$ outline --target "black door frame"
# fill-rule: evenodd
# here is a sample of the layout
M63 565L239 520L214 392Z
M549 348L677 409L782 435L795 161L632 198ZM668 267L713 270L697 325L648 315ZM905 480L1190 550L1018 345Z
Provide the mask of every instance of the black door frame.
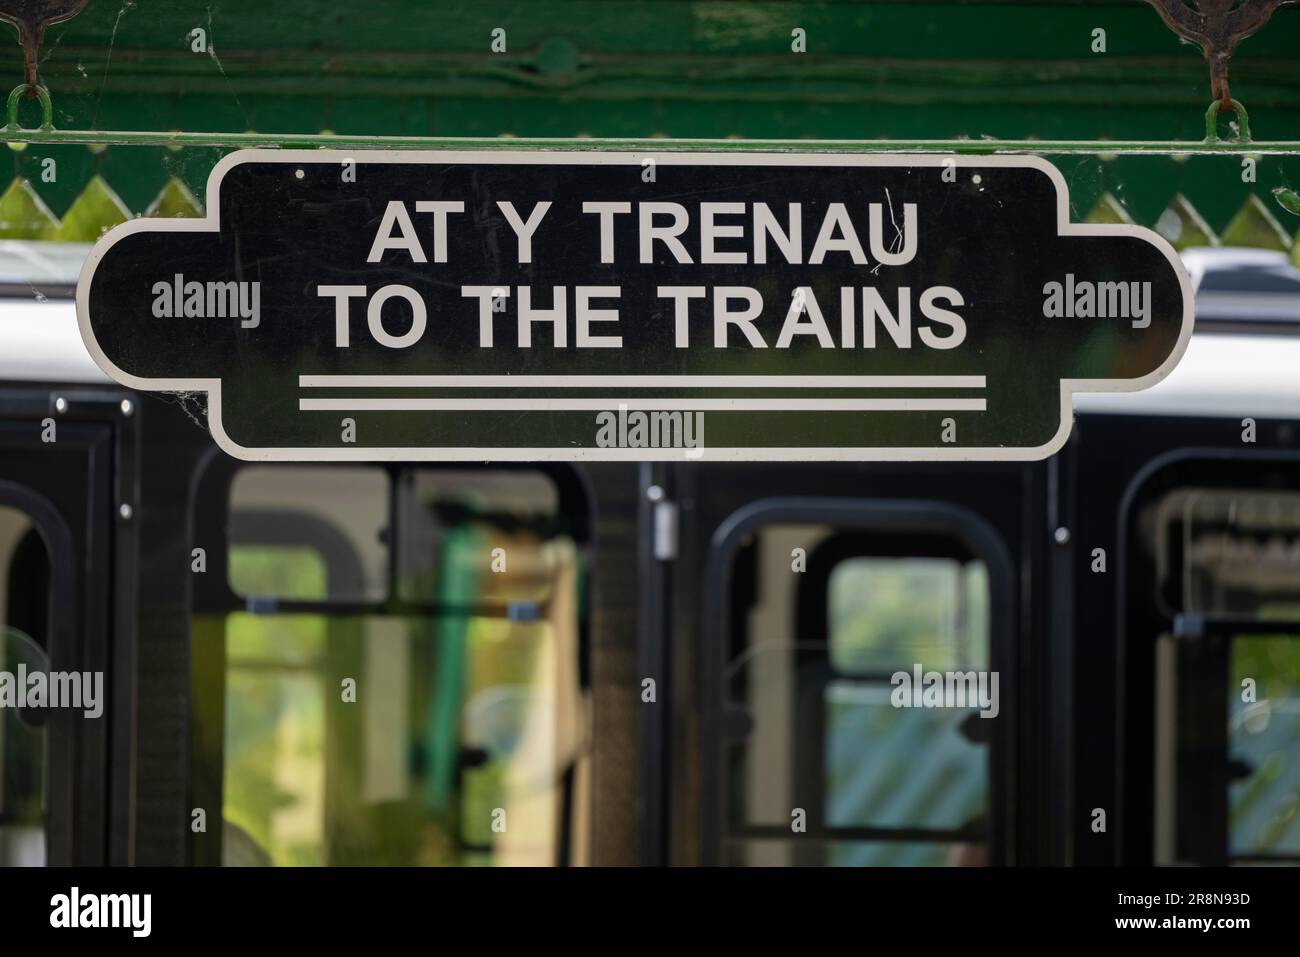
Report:
M5 498L32 514L50 552L58 629L51 651L51 670L104 672L106 701L103 716L92 723L78 712L56 712L51 716L48 861L53 864L128 864L133 862L137 741L137 667L136 640L138 568L138 404L132 393L84 386L34 385L0 389L0 476L6 488ZM47 443L41 439L48 418L56 424L56 441Z
M1002 708L991 745L989 771L989 842L991 864L1015 861L1016 781L1017 675L1014 637L1016 630L1015 587L1010 554L1001 537L987 521L968 508L946 502L875 496L863 499L803 496L760 499L741 507L718 527L711 538L707 563L701 649L702 711L701 766L702 862L711 866L720 863L726 799L721 758L725 731L725 695L722 688L725 663L725 618L729 604L732 561L742 539L767 524L831 524L839 531L899 534L949 535L957 538L988 565L990 582L990 668L1001 673Z

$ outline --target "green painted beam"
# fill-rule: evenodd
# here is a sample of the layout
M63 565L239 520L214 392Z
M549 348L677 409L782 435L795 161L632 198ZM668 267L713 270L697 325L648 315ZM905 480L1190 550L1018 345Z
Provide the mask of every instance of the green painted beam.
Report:
M490 58L482 55L452 54L403 62L397 57L343 58L327 54L286 51L275 56L226 54L223 74L202 58L152 58L130 63L115 57L111 72L89 91L79 69L66 67L42 70L43 81L62 98L150 93L163 97L199 94L226 97L269 94L288 95L448 96L603 99L743 100L775 102L794 98L815 102L890 103L941 106L946 103L1061 106L1103 102L1116 109L1137 103L1187 107L1206 73L1198 57L1110 57L1102 71L1096 61L1081 58L952 61L848 56L801 58L789 55L739 57L674 55L630 56L575 54L575 68L555 73L537 69L535 54ZM1237 87L1252 92L1255 103L1300 107L1300 57L1257 59L1232 73ZM91 51L68 50L78 68Z
M1300 7L1282 8L1260 34L1241 43L1232 67L1233 91L1250 109L1255 143L1203 145L1209 74L1198 49L1181 43L1140 0L899 0L802 3L767 0L342 0L93 0L83 14L50 30L41 54L41 74L54 92L54 132L0 131L10 145L14 176L28 179L51 210L62 216L98 173L136 213L147 208L172 176L201 198L209 169L228 149L243 147L446 148L791 149L989 154L1007 152L1047 154L1068 178L1079 218L1110 192L1138 222L1153 223L1181 192L1216 231L1224 229L1251 191L1273 203L1270 190L1300 182L1295 155L1300 128ZM21 77L19 49L9 28L0 24L0 76ZM1260 156L1258 184L1241 182L1243 155ZM808 54L790 52L790 32L796 25L808 31ZM189 30L207 29L211 51L191 53ZM507 29L507 53L490 52L491 29ZM1106 54L1089 49L1096 27L1107 32ZM43 181L43 161L57 160L58 181ZM39 109L24 102L22 122L39 124Z
M85 63L88 72L102 65L111 46L115 64L145 55L191 56L188 33L197 26L206 29L218 58L249 51L318 50L372 58L376 53L430 56L448 52L489 54L492 29L506 29L509 52L532 49L555 37L565 37L583 51L633 55L656 53L755 55L790 52L790 30L801 27L807 34L809 54L955 59L1089 56L1094 28L1107 29L1109 55L1175 54L1184 46L1148 5L1132 0L1104 2L998 2L839 0L800 3L787 0L474 0L470 2L430 2L426 0L372 0L324 3L319 0L224 0L215 4L207 0L94 0L78 18L49 28L47 46L97 50L97 62ZM1241 47L1250 56L1295 56L1293 37L1300 14L1283 9L1266 29Z
M522 135L641 135L843 136L848 107L879 110L880 133L901 138L987 134L1015 138L1176 138L1195 133L1195 113L1209 99L1207 73L1199 51L1177 40L1150 7L1138 2L772 2L768 0L503 0L455 4L408 0L321 4L318 0L169 0L165 3L96 0L81 16L51 28L42 55L42 76L56 93L62 127L165 128L314 132L321 129L462 136L506 132ZM1285 8L1259 35L1242 42L1233 64L1234 89L1259 117L1261 130L1300 129L1300 8ZM0 75L20 76L19 47L0 42ZM188 33L199 26L208 32L209 52L192 53ZM790 30L807 30L808 53L791 53ZM507 30L507 52L494 54L489 47L495 27ZM1107 53L1091 53L1092 30L1107 30ZM744 104L733 127L725 124L732 104Z

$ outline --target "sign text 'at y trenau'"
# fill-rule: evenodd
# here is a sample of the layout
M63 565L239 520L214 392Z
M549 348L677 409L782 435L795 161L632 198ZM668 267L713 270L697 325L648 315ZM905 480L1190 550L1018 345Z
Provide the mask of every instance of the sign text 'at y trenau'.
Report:
M245 459L714 459L718 460L1029 459L1050 455L1069 435L1072 392L1134 390L1154 384L1176 364L1190 334L1192 293L1175 253L1158 235L1138 227L1070 224L1065 180L1047 161L1033 157L884 156L826 153L406 152L245 151L224 158L209 178L207 220L135 220L110 231L93 250L79 282L77 304L82 333L93 356L113 378L136 389L207 391L211 432L224 449Z

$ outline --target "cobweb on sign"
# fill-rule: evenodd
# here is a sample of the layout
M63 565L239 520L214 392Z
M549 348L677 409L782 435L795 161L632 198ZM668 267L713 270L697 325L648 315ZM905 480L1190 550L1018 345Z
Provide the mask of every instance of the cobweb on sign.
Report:
M208 432L207 405L207 393L202 391L179 391L155 393L161 400L174 403L196 426L205 432Z

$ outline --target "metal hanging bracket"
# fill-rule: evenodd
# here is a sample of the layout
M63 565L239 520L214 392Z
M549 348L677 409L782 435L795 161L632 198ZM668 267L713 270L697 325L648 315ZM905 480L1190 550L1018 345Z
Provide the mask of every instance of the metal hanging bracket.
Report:
M47 27L71 19L84 9L89 0L0 0L0 20L13 24L18 30L19 42L24 52L24 88L28 98L38 97L37 64L37 55Z
M1249 117L1244 105L1234 99L1230 99L1226 108L1236 115L1238 132L1237 143L1245 144L1250 141ZM1220 142L1218 134L1218 121L1220 113L1226 107L1220 101L1216 100L1211 103L1206 112L1205 118L1206 132L1206 143L1215 144Z
M53 131L52 101L47 90L40 85L30 89L25 85L19 85L9 95L6 106L6 124L3 128L3 133L18 133L29 132L19 123L18 112L20 99L24 93L37 98L42 110L42 122L38 131L45 132Z
M1237 43L1263 27L1278 8L1300 0L1145 0L1158 11L1167 25L1181 37L1200 46L1209 65L1212 100L1221 112L1234 108L1243 119L1244 112L1232 98L1229 83L1228 66ZM1239 124L1242 128L1244 141L1244 124Z

